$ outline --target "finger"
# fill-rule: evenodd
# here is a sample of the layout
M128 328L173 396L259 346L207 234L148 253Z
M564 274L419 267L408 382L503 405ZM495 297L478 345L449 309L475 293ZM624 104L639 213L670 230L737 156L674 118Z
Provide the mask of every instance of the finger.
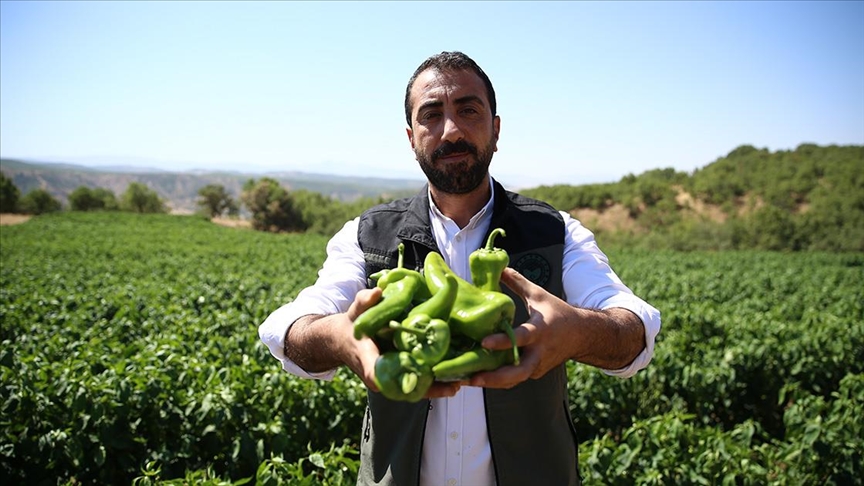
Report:
M454 396L459 390L461 386L459 382L434 382L430 387L426 394L426 398L441 398Z
M369 389L374 392L380 392L380 391L375 383L374 379L372 375L365 377L364 380L363 380Z
M481 343L482 347L493 350L500 350L512 348L512 343L508 335L502 332L490 334L482 339ZM514 328L514 334L516 338L516 345L520 347L525 346L534 342L534 338L536 327L528 322Z
M367 387L374 391L379 391L374 381L375 369L375 365L380 355L380 351L378 347L372 339L365 337L359 340L355 340L352 333L350 341L355 348L350 358L346 363L351 370L362 380Z
M500 281L515 293L524 299L527 299L536 289L538 286L513 269L507 266L502 273Z
M517 366L511 365L503 366L493 371L481 372L477 373L471 377L470 385L473 386L492 388L510 388L527 380L532 374L539 362L536 354L527 354L521 357L521 363Z
M356 294L355 298L347 312L348 317L353 321L361 314L376 304L381 300L382 290L377 287L373 287L375 288L362 290Z

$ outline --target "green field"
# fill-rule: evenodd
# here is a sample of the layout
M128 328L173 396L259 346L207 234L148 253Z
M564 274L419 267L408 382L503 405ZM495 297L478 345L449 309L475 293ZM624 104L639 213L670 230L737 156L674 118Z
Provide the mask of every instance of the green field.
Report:
M280 235L220 227L198 217L64 212L37 217L21 225L0 227L2 260L0 376L0 484L235 484L353 484L358 464L357 445L366 395L361 383L343 369L331 383L296 379L284 372L257 338L257 326L267 315L315 279L327 238L313 235ZM571 364L569 390L580 439L580 467L587 484L862 484L864 446L864 254L737 252L636 252L610 248L611 262L625 282L663 313L663 326L652 365L630 380L611 378L592 368Z

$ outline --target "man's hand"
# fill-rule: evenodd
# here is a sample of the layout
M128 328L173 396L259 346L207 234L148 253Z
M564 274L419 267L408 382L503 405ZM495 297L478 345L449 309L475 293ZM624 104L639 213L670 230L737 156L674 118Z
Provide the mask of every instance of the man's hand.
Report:
M286 338L286 355L305 370L312 372L324 371L345 365L362 380L370 390L379 391L374 381L374 370L376 362L381 353L378 347L370 337L364 337L358 340L354 336L354 320L361 314L379 302L383 291L376 287L358 292L350 307L345 313L326 316L306 316L297 320L292 326ZM427 398L453 396L459 389L459 383L439 383L435 382L426 394Z
M517 344L520 349L520 364L516 366L505 366L494 371L477 373L469 381L470 385L497 388L510 388L530 378L538 378L571 357L572 353L565 339L556 338L562 331L566 322L575 318L573 307L531 282L511 268L506 268L502 274L501 281L525 302L528 312L528 320L514 329ZM504 333L496 333L483 339L482 344L484 348L504 350L513 346L509 339Z
M365 337L357 341L353 335L353 322L360 314L380 301L382 289L374 288L359 292L354 301L345 315L352 323L350 330L348 350L346 354L349 358L346 364L364 383L370 390L379 391L374 381L374 369L376 361L380 355L380 351L372 339ZM425 396L427 398L449 397L455 395L461 386L457 383L445 383L435 382L430 387ZM353 347L350 342L354 343Z
M373 287L374 288L359 291L345 315L348 320L348 324L342 337L345 341L344 362L364 383L367 387L374 391L379 391L374 381L374 368L376 360L380 355L380 351L372 339L365 336L358 340L354 337L353 324L357 317L380 301L382 292L381 288Z
M514 329L517 344L520 348L520 364L501 367L494 371L477 373L466 383L475 386L482 386L494 388L510 388L530 378L538 379L550 370L570 359L609 369L618 369L630 363L644 347L644 326L636 315L625 309L611 309L604 311L596 311L574 307L530 281L511 268L505 268L500 281L522 298L528 311L528 320ZM482 346L489 349L508 349L513 345L505 334L497 333L483 338Z

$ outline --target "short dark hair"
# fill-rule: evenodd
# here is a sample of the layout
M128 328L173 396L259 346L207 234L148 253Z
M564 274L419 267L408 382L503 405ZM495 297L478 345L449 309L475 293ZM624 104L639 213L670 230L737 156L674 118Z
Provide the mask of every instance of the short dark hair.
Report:
M462 52L456 51L449 52L445 51L427 58L415 71L409 80L406 90L405 97L405 106L406 120L410 128L412 126L411 117L412 108L410 98L410 92L417 77L423 72L428 69L435 69L439 71L469 70L472 71L480 77L486 87L488 100L490 105L492 116L496 116L497 105L493 86L489 78L476 62Z

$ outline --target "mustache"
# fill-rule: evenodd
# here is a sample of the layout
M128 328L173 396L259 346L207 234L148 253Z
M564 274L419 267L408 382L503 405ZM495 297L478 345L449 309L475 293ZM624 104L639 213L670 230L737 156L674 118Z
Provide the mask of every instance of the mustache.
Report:
M478 153L476 146L462 139L455 142L445 142L432 153L432 160L434 161L441 157L445 157L454 153L470 153L476 157Z

